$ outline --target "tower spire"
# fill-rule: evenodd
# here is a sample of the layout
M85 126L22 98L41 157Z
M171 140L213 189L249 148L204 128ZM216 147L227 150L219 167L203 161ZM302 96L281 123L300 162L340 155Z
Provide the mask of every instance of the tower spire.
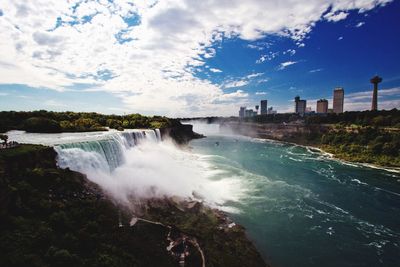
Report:
M382 83L382 78L376 75L376 76L371 79L370 81L373 85L374 83L373 95L371 109L372 111L376 111L378 108L377 102L378 102L377 96L378 92L378 85L381 81Z

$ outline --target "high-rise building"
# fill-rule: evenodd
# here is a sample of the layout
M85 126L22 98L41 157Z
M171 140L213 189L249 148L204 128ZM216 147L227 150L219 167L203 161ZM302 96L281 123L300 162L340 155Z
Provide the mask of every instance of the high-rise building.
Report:
M267 100L261 100L261 115L266 115L268 114L267 105Z
M333 98L333 109L334 113L343 113L344 97L344 90L342 87L338 87L334 89Z
M240 107L239 114L239 118L244 118L245 117L245 113L246 107Z
M253 109L246 109L245 112L245 117L253 117L255 115Z
M299 96L296 96L295 99L295 113L300 114L302 117L305 113L306 109L306 100L301 100Z
M321 99L317 101L317 113L321 113L323 114L328 112L328 100L324 99Z

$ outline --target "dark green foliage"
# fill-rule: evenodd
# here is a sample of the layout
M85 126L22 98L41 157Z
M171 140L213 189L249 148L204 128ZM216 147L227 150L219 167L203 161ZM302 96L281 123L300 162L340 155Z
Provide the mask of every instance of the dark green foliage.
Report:
M145 231L140 234L141 238L129 227L118 228L119 216L118 212L119 208L105 198L102 192L98 187L91 183L81 174L67 170L58 169L55 165L55 153L52 148L38 146L23 145L13 149L0 150L0 266L155 266L175 266L175 263L165 251L165 233ZM122 212L122 219L126 226L129 218ZM140 243L146 241L146 237L151 239L145 245ZM139 253L134 247L142 247ZM163 249L155 249L156 245Z
M5 132L9 130L25 130L29 132L39 132L43 133L64 132L95 131L99 131L106 130L106 127L121 130L135 128L149 128L153 129L158 128L163 128L175 126L180 124L179 120L174 120L159 116L148 117L137 114L133 114L121 116L117 115L105 115L96 113L56 112L41 110L39 111L26 112L4 111L0 112L0 132Z
M395 129L387 130L370 127L354 127L346 128L346 127L330 131L324 134L321 139L322 147L329 152L333 153L337 156L347 160L371 163L387 166L400 167L400 131Z
M27 132L50 133L54 133L59 132L61 131L61 127L57 121L41 117L32 117L24 121L23 125L23 129L27 131Z

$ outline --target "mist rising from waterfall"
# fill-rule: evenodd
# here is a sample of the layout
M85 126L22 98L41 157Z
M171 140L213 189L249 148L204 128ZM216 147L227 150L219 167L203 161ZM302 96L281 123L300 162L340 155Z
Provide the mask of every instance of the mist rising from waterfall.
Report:
M179 196L185 198L201 199L212 205L220 205L229 200L235 201L240 195L240 180L222 176L220 171L213 169L206 160L206 156L198 155L178 148L171 141L161 141L159 132L151 130L145 130L112 134L103 140L86 141L60 145L55 147L58 154L58 163L60 167L82 172L93 182L99 185L116 199L125 203L137 199L171 196Z
M206 136L215 136L222 135L226 136L237 135L228 125L223 125L223 126L219 123L218 122L212 123L208 123L208 121L204 119L197 119L199 120L180 121L182 122L180 123L193 125L193 131L197 133L202 134Z

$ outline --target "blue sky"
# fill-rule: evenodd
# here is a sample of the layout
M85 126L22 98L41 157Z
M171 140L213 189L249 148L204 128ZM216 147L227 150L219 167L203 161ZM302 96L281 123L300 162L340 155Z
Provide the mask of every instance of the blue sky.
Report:
M368 80L376 74L384 78L380 88L379 109L400 108L400 31L399 22L400 2L387 0L373 1L331 1L313 0L306 3L297 0L277 1L200 1L189 0L147 1L73 1L39 0L21 4L6 0L0 3L0 110L32 110L36 109L86 111L122 114L136 112L151 115L181 116L236 115L240 105L252 107L262 99L268 99L269 105L281 112L290 112L293 108L293 99L297 94L308 100L308 106L314 109L316 100L320 98L331 100L334 86L345 87L345 110L364 110L370 107L372 87Z

